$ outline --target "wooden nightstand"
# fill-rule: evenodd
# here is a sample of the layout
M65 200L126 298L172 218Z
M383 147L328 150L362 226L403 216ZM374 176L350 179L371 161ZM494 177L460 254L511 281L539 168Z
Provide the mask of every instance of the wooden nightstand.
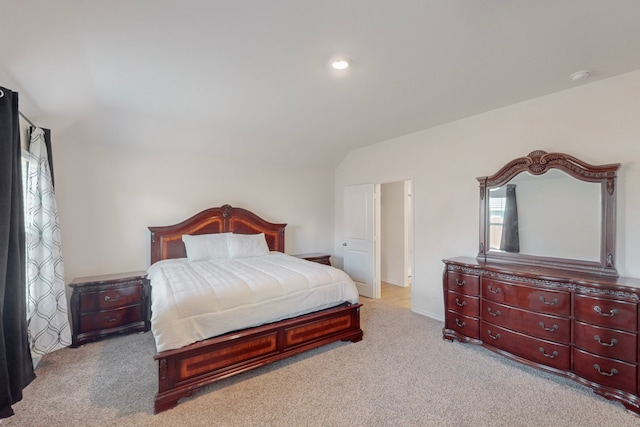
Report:
M75 278L69 286L73 289L70 302L73 330L71 347L78 347L89 341L96 340L113 333L137 332L147 332L150 328L150 287L145 271L137 272Z
M330 254L318 253L310 253L306 254L301 254L293 255L293 256L304 259L309 261L316 262L322 264L331 266L330 258Z

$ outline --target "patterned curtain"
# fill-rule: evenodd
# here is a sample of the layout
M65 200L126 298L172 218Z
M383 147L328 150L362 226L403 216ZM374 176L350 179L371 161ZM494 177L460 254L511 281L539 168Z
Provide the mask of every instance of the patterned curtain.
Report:
M71 341L70 327L68 319L64 275L64 266L62 254L59 223L50 165L48 160L47 145L45 141L45 132L39 128L35 128L31 135L27 193L27 257L28 263L27 274L28 292L27 315L30 347L35 366L43 355L70 345Z

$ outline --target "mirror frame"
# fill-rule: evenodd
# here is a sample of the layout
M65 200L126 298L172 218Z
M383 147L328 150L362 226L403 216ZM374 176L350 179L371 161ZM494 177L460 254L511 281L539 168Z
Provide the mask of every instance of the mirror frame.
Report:
M621 164L613 164L593 166L572 156L562 153L547 153L541 150L536 150L523 157L517 158L507 163L496 173L490 176L478 177L480 188L480 239L477 260L482 261L510 262L514 263L574 270L612 276L618 275L615 265L616 259L616 174ZM541 175L554 168L562 171L570 176L582 181L600 183L601 187L601 218L600 261L581 260L502 252L488 250L489 234L489 213L489 189L504 185L521 172L527 172L534 176Z

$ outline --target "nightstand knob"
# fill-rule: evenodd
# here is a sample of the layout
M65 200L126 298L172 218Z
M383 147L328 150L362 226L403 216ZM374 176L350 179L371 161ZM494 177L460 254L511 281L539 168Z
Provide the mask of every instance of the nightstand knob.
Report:
M120 317L120 314L117 314L115 317L105 316L105 320L110 323L112 323L118 321Z
M120 294L117 294L115 298L111 298L111 297L107 295L106 294L104 298L105 302L115 302L119 300L120 296Z

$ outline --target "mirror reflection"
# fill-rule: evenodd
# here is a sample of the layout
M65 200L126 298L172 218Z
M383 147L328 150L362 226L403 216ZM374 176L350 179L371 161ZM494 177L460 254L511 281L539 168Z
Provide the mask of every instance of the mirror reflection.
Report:
M557 169L551 169L542 175L535 176L525 172L521 172L503 186L489 188L488 225L489 252L516 253L530 255L590 261L596 261L600 259L602 217L601 184L597 182L589 182L578 180Z

